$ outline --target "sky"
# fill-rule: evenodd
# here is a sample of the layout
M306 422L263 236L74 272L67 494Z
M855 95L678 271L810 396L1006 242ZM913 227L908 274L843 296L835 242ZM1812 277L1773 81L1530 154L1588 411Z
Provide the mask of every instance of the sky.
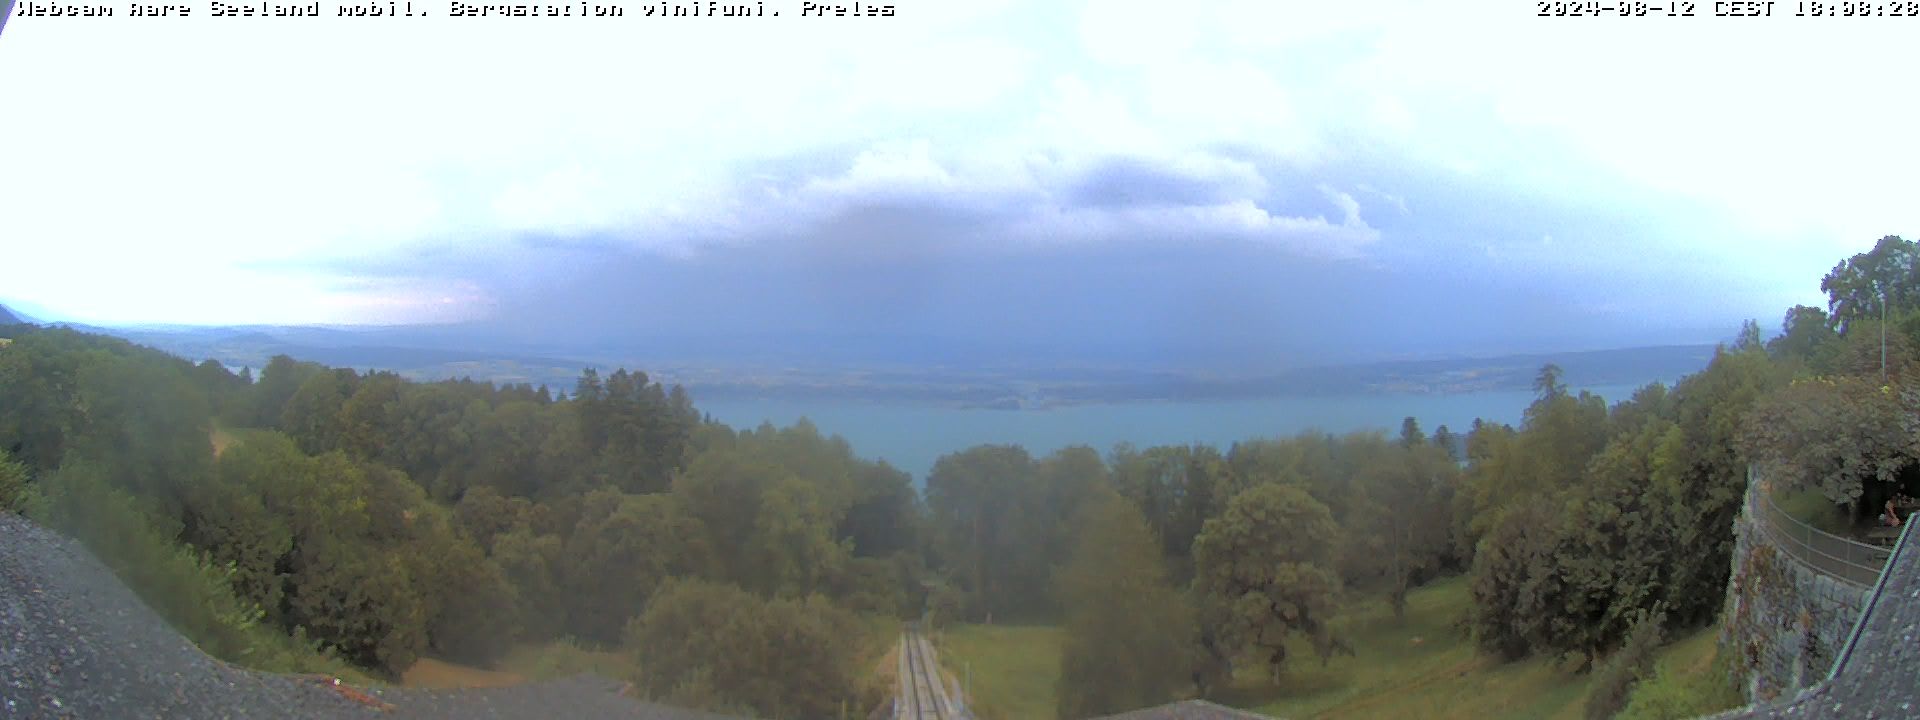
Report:
M1106 357L1171 363L1210 357L1283 364L1311 359L1585 349L1727 339L1747 317L1773 328L1791 304L1823 304L1819 276L1885 234L1920 235L1916 18L1793 18L1793 2L1762 18L1700 17L1536 17L1534 3L1328 2L1035 2L925 0L895 3L893 17L802 17L802 2L747 3L763 17L642 17L649 3L624 3L625 18L450 18L447 3L414 2L424 18L212 18L205 0L187 18L11 17L0 36L0 302L40 317L103 324L338 324L475 323L527 341L973 348L992 358Z

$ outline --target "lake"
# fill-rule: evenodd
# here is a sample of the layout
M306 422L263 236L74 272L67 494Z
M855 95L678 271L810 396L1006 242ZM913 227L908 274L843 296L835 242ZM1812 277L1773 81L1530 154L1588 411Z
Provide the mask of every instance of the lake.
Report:
M824 433L845 437L859 457L885 460L923 480L939 456L981 444L1020 444L1037 457L1069 445L1086 444L1105 455L1116 443L1129 442L1137 446L1204 443L1226 450L1232 443L1246 439L1292 435L1311 428L1337 433L1376 428L1396 435L1403 418L1413 415L1429 435L1441 425L1464 434L1476 418L1516 425L1535 396L1530 390L1449 394L1377 394L1317 397L1276 397L1222 402L1141 402L1075 406L1038 410L966 409L939 405L894 402L769 400L696 400L697 408L736 428L752 428L766 421L785 427L806 416ZM1616 385L1580 388L1602 395L1611 404L1627 399L1638 386Z

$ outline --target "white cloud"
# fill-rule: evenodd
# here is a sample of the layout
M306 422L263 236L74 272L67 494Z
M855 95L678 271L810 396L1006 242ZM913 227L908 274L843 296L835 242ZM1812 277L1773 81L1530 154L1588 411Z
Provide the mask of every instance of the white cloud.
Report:
M1377 240L1380 234L1354 214L1336 223L1325 218L1276 215L1247 199L1212 204L1165 207L1089 208L1050 208L1022 222L1014 235L1033 243L1141 241L1165 241L1184 242L1229 240L1260 243L1308 256L1336 258L1354 256L1362 247Z
M1365 183L1355 185L1355 189L1386 201L1397 209L1401 215L1405 215L1411 212L1406 200L1401 196L1385 192Z
M1322 183L1317 189L1339 208L1343 214L1343 224L1353 226L1364 226L1364 222L1360 216L1360 206L1356 199L1349 194L1335 189Z
M1373 0L1335 5L1233 0L1185 8L1134 0L1065 5L929 0L901 5L899 18L573 21L424 18L292 21L195 17L175 21L14 18L0 42L11 141L0 174L0 252L38 267L123 269L10 277L5 292L89 320L361 320L393 317L461 294L423 281L342 288L328 271L288 269L414 246L487 246L521 233L566 237L608 232L672 251L823 217L864 195L928 197L982 211L1026 208L1033 237L1234 236L1309 252L1355 253L1381 237L1360 215L1358 197L1409 216L1407 198L1344 179L1322 190L1339 218L1294 217L1262 208L1271 187L1254 167L1217 151L1232 146L1311 169L1336 169L1357 153L1456 170L1490 192L1543 193L1600 206L1658 193L1707 207L1734 221L1730 232L1699 238L1701 252L1762 277L1801 282L1803 264L1857 250L1884 233L1920 231L1912 119L1920 116L1920 94L1898 92L1916 67L1902 22L1776 19L1577 19L1532 17L1528 7ZM1143 157L1231 189L1227 200L1160 210L1059 208L1058 197L1072 180L1110 157ZM820 159L812 176L759 181L745 174L799 157Z
M1078 38L1083 51L1092 59L1107 64L1145 67L1189 57L1195 44L1204 40L1198 14L1154 0L1102 0L1081 6Z

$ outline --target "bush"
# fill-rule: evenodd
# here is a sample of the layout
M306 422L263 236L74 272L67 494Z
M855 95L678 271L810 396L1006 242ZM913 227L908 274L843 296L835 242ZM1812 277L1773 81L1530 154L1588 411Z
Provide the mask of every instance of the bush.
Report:
M322 672L338 676L359 677L351 666L318 650L316 644L285 635L260 622L265 614L257 604L240 599L232 589L233 565L222 565L173 541L127 493L108 486L95 466L63 466L45 479L45 498L34 507L37 520L77 538L167 623L210 655L237 664L273 672Z
M1615 716L1616 720L1676 720L1700 717L1745 705L1746 699L1732 678L1731 668L1724 656L1716 655L1708 672L1690 674L1662 668L1652 677L1636 685L1625 708Z
M862 631L853 615L821 598L767 600L730 585L685 580L672 582L651 600L644 614L628 626L627 646L639 659L644 686L653 698L720 712L749 708L758 716L774 718L836 718L859 702L856 674Z
M27 483L27 472L25 466L13 460L6 450L0 448L0 512L22 512L28 503L30 489Z
M928 601L927 620L931 627L935 629L944 628L964 621L966 616L967 594L947 584L934 591Z
M1625 707L1635 685L1652 674L1653 667L1662 639L1663 610L1657 607L1652 613L1642 613L1633 626L1623 646L1611 656L1595 675L1585 708L1587 720L1606 720L1613 717Z

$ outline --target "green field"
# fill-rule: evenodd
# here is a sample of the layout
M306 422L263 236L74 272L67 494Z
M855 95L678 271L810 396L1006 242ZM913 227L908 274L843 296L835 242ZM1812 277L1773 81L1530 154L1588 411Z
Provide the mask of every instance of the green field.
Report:
M1056 626L1013 626L957 625L932 634L943 668L971 687L971 708L981 720L1011 720L1029 718L1052 718L1055 712L1055 690L1063 631Z
M565 678L584 673L590 673L614 680L629 681L639 677L639 668L630 653L612 650L589 649L567 638L543 643L520 645L509 651L497 664L497 670L518 675L531 680L548 680Z
M1397 625L1384 601L1367 602L1341 621L1355 651L1354 656L1336 656L1324 666L1305 644L1290 649L1291 660L1277 686L1256 668L1248 668L1214 700L1280 718L1420 718L1473 720L1582 718L1590 678L1541 657L1503 664L1478 654L1455 624L1471 602L1464 578L1450 578L1417 590L1410 597L1405 622ZM945 668L961 676L971 664L974 710L984 720L1017 720L1052 717L1061 632L1057 627L960 625L937 635ZM1661 651L1660 667L1682 680L1710 673L1715 644L1712 627L1689 634Z
M1579 718L1589 678L1558 667L1549 659L1538 657L1504 665L1477 653L1456 624L1467 611L1470 599L1464 578L1450 578L1411 593L1404 623L1396 624L1385 601L1365 602L1339 622L1356 652L1351 656L1336 656L1323 666L1304 642L1290 650L1291 661L1277 686L1256 669L1240 674L1234 687L1222 694L1221 701L1278 717L1400 717L1492 719L1503 718Z

